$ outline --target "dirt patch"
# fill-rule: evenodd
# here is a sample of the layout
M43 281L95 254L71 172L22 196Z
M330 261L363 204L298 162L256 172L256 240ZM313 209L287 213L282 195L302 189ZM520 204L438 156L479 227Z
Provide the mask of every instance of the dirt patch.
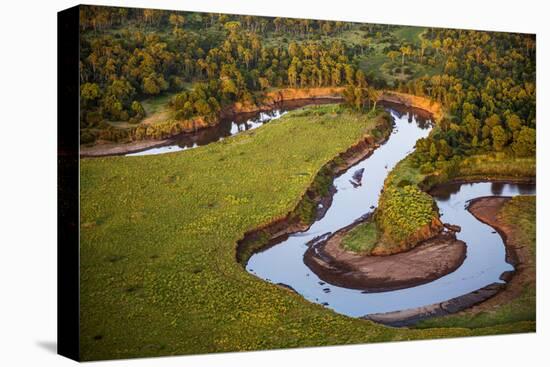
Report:
M463 262L466 256L466 246L463 241L457 240L453 232L446 230L408 251L386 256L369 256L345 250L341 245L341 241L348 232L356 226L369 219L367 215L367 217L355 223L336 232L327 239L311 244L304 256L304 262L322 280L341 287L357 289L367 292L381 292L407 288L427 283L443 276L457 269Z
M105 142L96 144L92 146L80 146L80 158L122 155L138 152L152 148L163 146L170 143L171 139L164 139L162 140L145 140L126 143L119 143Z

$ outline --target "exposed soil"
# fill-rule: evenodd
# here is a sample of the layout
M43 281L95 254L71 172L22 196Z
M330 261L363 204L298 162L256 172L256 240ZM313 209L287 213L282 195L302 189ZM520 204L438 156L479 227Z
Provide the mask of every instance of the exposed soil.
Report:
M370 256L345 250L341 245L342 238L352 229L363 221L362 220L336 232L327 239L311 245L304 255L304 263L321 279L332 284L343 287L362 290L368 292L380 292L401 289L424 284L439 278L457 269L463 262L466 256L466 246L464 242L457 239L452 231L443 231L438 235L425 241L408 251L386 256Z
M165 139L161 140L144 140L126 143L115 143L111 142L99 143L92 146L80 146L80 158L89 157L96 157L122 155L138 152L149 149L166 145L170 143L171 139Z
M263 99L262 103L257 104L251 103L244 103L238 102L227 108L222 111L221 116L223 118L242 113L253 113L269 111L277 107L278 104L291 101L323 99L333 99L336 101L341 101L344 88L342 87L327 87L323 88L288 88L280 89L267 93Z
M409 94L392 91L385 91L379 96L379 101L383 101L398 104L405 105L405 106L423 110L429 112L437 122L443 117L443 110L440 104L431 100L427 98Z
M477 198L471 201L467 209L479 220L489 225L499 232L504 241L506 249L506 261L515 266L515 271L503 273L501 278L508 283L494 283L471 293L443 302L422 307L386 313L372 314L363 318L392 326L409 326L421 320L437 316L443 316L455 313L463 313L473 314L491 310L519 296L528 285L534 284L536 277L534 260L530 254L529 249L520 242L517 234L512 227L508 226L499 219L498 213L511 197L502 197L493 196Z

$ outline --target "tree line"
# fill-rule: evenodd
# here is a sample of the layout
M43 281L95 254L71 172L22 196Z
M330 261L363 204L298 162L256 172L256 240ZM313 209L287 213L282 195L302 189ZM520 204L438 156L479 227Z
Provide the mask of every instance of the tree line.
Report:
M174 110L174 125L179 120L201 115L213 122L223 107L235 102L255 103L262 92L273 87L317 87L355 85L364 90L367 86L365 75L351 60L352 50L339 40L291 42L280 45L265 45L257 30L262 27L258 26L256 17L230 17L223 15L201 15L198 23L195 16L147 9L125 9L97 7L82 7L81 14L83 32L80 63L81 87L81 124L83 128L100 126L103 120L138 122L145 116L140 100L168 91L176 93L169 104ZM306 22L289 22L280 18L260 18L267 21L272 32L289 32L292 27L305 27L309 33L317 31L329 34L345 27L345 23L316 21ZM149 28L159 30L154 32L129 26L140 21L145 22ZM199 31L198 27L204 22L218 30ZM107 131L100 137L109 138ZM121 137L116 133L114 139Z
M167 92L174 94L169 104L174 118L163 125L162 131L135 134L135 129L129 132L131 139L170 134L181 129L181 120L201 116L213 124L224 107L235 102L259 103L263 93L271 88L345 86L344 100L351 109L363 110L374 108L378 95L371 86L382 87L387 85L375 75L366 75L358 66L358 55L368 56L373 42L384 42L390 45L384 48L387 57L402 68L424 66L435 70L429 75L414 77L393 87L400 91L427 97L442 104L448 113L431 136L418 142L416 157L426 173L452 157L490 151L506 151L521 156L534 156L536 135L535 39L532 35L429 28L417 42L398 40L392 33L393 26L375 25L356 26L363 34L363 40L350 45L335 36L353 27L353 23L214 14L184 13L159 10L84 6L81 10L81 127L86 131L99 131L98 137L113 140L128 138L124 133L105 125L104 120L138 122L146 115L141 100Z

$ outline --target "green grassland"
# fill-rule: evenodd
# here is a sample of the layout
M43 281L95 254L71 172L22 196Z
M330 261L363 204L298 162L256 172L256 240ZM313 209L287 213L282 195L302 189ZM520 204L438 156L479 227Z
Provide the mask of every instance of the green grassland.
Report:
M166 108L168 103L174 94L167 93L162 95L146 99L141 102L144 109L146 113L146 115L150 115L155 113L162 112Z
M411 44L418 45L420 44L422 35L426 30L426 28L422 27L406 26L402 26L397 29L393 32L395 37L399 39L403 40Z
M248 230L282 215L294 208L319 168L339 152L344 150L374 126L374 122L361 115L337 114L335 108L324 107L307 116L300 116L299 111L263 127L220 142L186 152L156 156L95 159L82 161L81 195L82 263L82 349L84 359L256 349L266 347L329 344L347 340L349 331L362 323L337 316L288 292L249 275L235 260L236 241ZM318 329L319 325L331 326L341 325L342 330L332 336ZM378 333L373 329L371 337Z
M321 166L374 128L375 120L359 114L340 112L338 107L325 107L293 112L263 127L193 150L156 156L81 159L81 352L84 360L297 347L487 334L528 331L533 325L529 321L472 330L461 328L415 330L390 328L367 321L345 317L319 305L311 303L289 290L266 282L248 274L236 260L236 243L246 231L284 215L294 208Z
M379 232L375 221L369 221L357 226L348 232L343 238L341 244L345 249L355 252L359 253L370 254L371 251L375 246L377 244Z
M521 295L517 298L506 304L500 305L493 309L486 311L474 314L468 311L463 312L460 314L426 320L416 326L420 328L437 327L460 327L477 328L500 325L513 322L526 321L532 322L534 331L536 316L536 287L534 281L527 284ZM520 237L521 242L528 246L529 254L532 258L532 265L536 260L536 200L535 196L516 196L509 201L501 210L498 215L503 222L514 229Z
M515 157L502 153L494 153L475 155L462 160L459 166L458 177L468 179L487 179L492 178L509 179L534 178L536 175L536 161L534 157Z

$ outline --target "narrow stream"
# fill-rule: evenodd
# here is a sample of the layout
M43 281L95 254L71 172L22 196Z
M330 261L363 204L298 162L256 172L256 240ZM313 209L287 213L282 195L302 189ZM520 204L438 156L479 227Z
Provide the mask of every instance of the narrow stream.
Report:
M314 99L305 99L284 101L277 104L276 108L270 111L264 112L242 113L230 118L222 119L218 125L199 130L194 133L187 133L181 134L173 138L165 145L159 146L136 152L126 154L126 156L151 155L181 151L191 149L221 140L225 138L247 130L255 129L271 121L279 118L289 111L309 105L317 105L335 103L339 99L331 98L318 98Z
M505 259L505 248L501 237L492 228L477 220L465 209L467 201L477 197L494 195L511 196L519 194L532 194L536 191L534 185L524 185L493 183L479 183L450 186L447 190L439 190L435 197L444 221L461 226L463 230L456 236L467 243L467 257L463 264L455 271L427 284L400 290L376 293L368 293L336 286L326 283L317 277L302 261L307 247L306 243L319 235L335 231L351 223L375 207L386 176L397 163L412 151L417 140L428 135L432 123L420 114L393 106L387 108L396 122L391 137L368 158L356 164L333 181L337 191L334 195L332 204L323 218L315 222L309 230L292 235L282 242L255 254L250 258L246 266L247 271L269 282L288 285L309 301L321 304L339 313L354 317L360 317L368 314L401 310L438 303L474 291L495 282L500 282L501 273L514 269ZM365 169L361 187L352 183L353 173L360 169Z

